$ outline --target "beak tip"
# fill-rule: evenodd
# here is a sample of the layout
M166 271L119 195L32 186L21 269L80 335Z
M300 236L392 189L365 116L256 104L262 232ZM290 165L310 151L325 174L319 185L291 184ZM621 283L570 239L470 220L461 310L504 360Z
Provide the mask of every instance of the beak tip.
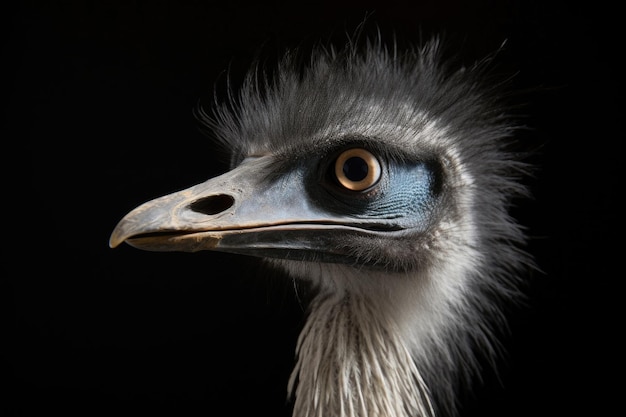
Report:
M108 246L113 249L117 247L121 242L114 240L111 238L108 243Z
M118 228L116 228L111 235L108 242L109 247L113 249L114 248L118 247L119 245L125 241L125 236L123 236L123 234L119 232Z

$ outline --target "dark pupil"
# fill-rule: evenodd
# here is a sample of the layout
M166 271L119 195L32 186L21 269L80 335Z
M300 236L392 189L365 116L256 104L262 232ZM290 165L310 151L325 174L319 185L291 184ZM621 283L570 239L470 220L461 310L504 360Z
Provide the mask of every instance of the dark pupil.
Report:
M343 168L343 172L346 177L350 180L356 182L363 180L367 176L368 172L368 166L366 162L362 158L358 157L351 157L344 162Z

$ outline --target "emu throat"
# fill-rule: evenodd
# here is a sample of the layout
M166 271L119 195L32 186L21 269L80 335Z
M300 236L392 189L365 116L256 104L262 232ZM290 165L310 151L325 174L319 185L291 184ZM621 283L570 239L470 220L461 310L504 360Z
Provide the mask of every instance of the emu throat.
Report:
M433 413L428 391L410 354L396 326L375 308L376 304L366 298L344 293L320 293L311 304L310 313L297 343L297 362L289 383L289 392L295 395L294 416L301 417L325 416L348 417L364 416L373 417L432 417Z

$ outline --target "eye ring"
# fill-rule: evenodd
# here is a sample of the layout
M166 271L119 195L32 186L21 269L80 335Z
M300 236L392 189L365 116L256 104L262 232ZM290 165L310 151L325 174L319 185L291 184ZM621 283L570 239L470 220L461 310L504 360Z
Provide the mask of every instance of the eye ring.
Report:
M371 187L377 183L381 176L381 165L377 158L370 152L361 148L352 148L341 153L336 160L335 165L335 176L340 185L349 190L354 191L362 191Z

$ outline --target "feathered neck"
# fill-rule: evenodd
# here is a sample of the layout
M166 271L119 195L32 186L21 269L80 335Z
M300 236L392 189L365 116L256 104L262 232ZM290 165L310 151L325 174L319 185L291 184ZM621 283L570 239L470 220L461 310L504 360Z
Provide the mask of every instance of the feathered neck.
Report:
M431 417L433 413L428 391L396 324L389 320L387 315L377 309L377 304L362 294L356 295L346 291L337 293L327 292L319 294L312 302L308 319L300 335L297 346L297 362L289 382L289 393L295 394L294 417L354 417L358 416L379 417Z

